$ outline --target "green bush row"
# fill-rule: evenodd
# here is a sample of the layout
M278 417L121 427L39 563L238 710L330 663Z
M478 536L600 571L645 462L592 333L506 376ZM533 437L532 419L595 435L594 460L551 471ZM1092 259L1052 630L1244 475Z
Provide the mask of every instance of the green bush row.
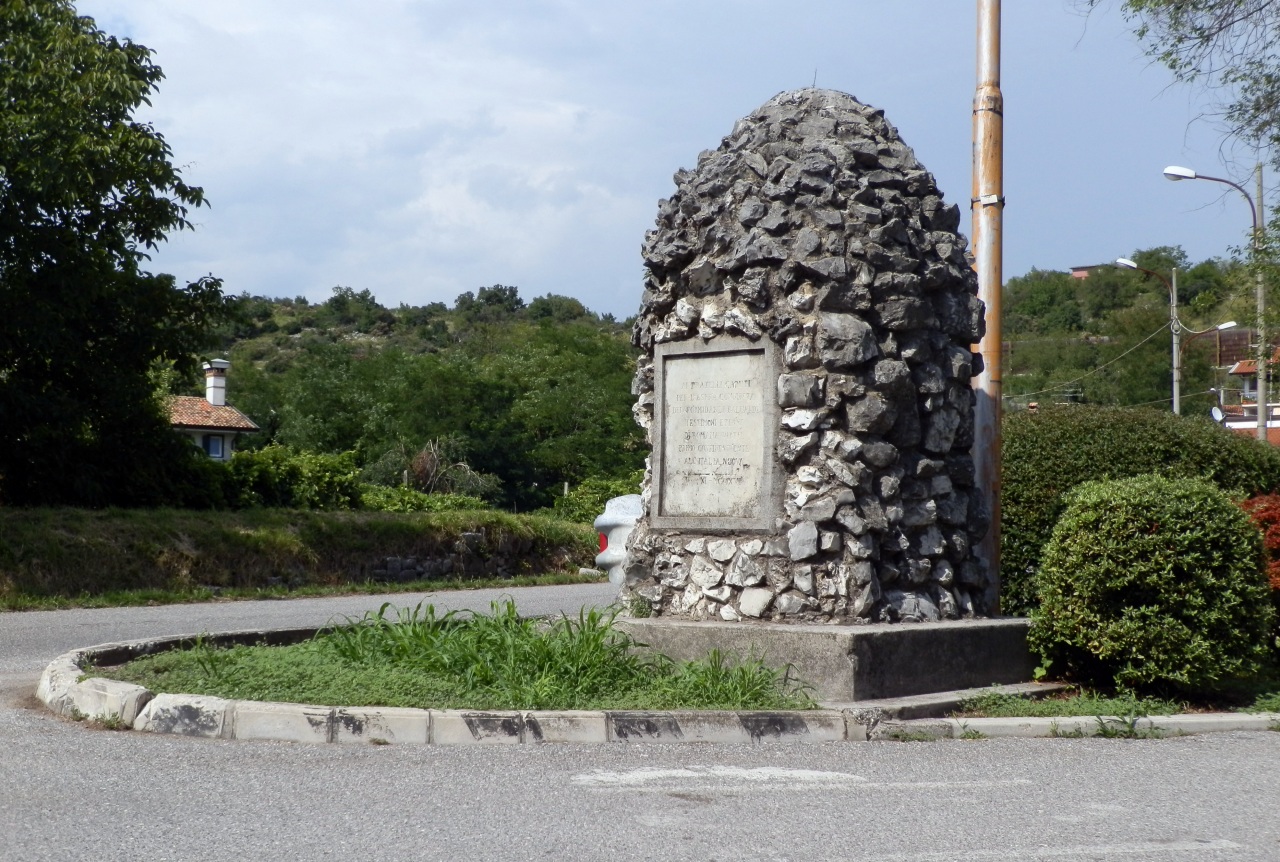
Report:
M604 512L605 504L612 498L633 494L639 494L645 471L639 470L622 479L593 477L586 479L567 494L556 498L551 511L556 517L584 524L593 524L596 518Z
M218 509L279 508L318 510L365 510L407 513L485 509L489 505L479 498L457 494L426 494L404 486L390 487L363 483L353 452L333 454L295 451L278 445L271 445L258 450L236 452L228 463L203 458L194 465L194 479L186 490L183 508Z
M1001 505L1001 612L1023 616L1037 606L1035 579L1047 541L1066 506L1066 494L1082 482L1126 478L1157 472L1175 478L1201 478L1237 497L1248 497L1280 488L1280 451L1254 439L1230 432L1206 419L1180 417L1169 413L1121 408L1078 406L1008 414L1003 423L1003 459Z
M134 509L0 508L0 604L14 597L81 597L140 590L190 591L200 587L258 588L282 581L295 586L329 586L367 581L380 561L388 557L427 559L453 553L465 533L481 537L473 548L481 561L502 549L520 548L520 569L512 575L539 574L592 565L598 541L590 527L547 518L487 510L398 513L261 508L213 513L172 509ZM456 576L477 577L479 572L460 572Z

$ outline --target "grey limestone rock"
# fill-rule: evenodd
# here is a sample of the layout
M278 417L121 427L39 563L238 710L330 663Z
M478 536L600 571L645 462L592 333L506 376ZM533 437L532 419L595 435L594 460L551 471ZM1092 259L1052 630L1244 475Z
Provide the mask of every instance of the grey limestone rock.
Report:
M784 408L810 408L821 404L824 400L825 378L811 374L791 374L780 375L777 383L779 405Z
M818 553L818 528L812 521L802 521L792 527L788 534L789 555L791 559L797 561L811 558Z
M773 601L774 595L771 590L757 587L743 589L738 605L738 609L741 614L748 617L758 618L764 615Z
M755 418L733 425L744 403L727 392L675 441L706 483L739 481L740 469L764 458L777 477L761 523L750 535L702 527L652 529L643 516L629 542L625 587L660 613L693 619L916 620L982 615L986 576L973 551L990 520L974 496L972 379L982 360L969 350L984 329L983 310L959 230L962 210L944 200L933 179L880 111L832 90L807 89L779 94L736 123L730 135L674 175L675 191L657 206L656 224L643 240L644 287L632 341L641 351L633 384L634 415L655 445L675 440L656 421L689 421L689 402L656 404L663 360L675 348L713 352L717 344L763 345L777 356L764 380L752 379L763 409L765 452L742 454L722 428L737 427L759 438ZM664 462L648 464L643 492L647 507L659 500L653 483L680 465L669 452Z
M869 323L852 314L829 312L824 312L820 314L819 341L819 351L823 365L830 370L855 367L875 357L879 351L874 331Z

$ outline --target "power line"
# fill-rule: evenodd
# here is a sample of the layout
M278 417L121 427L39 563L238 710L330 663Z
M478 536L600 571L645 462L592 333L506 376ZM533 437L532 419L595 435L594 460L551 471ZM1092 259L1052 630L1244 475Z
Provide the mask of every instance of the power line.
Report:
M1128 405L1123 405L1127 407L1144 406L1155 404L1163 404L1172 402L1172 397ZM1184 394L1180 396L1183 398L1187 398L1210 394L1214 394L1216 390L1210 389L1199 392Z
M1097 373L1118 361L1134 351L1168 328L1171 324L1165 323L1158 329L1126 351L1108 362L1091 370L1085 374L1073 379L1056 384L1046 389L1028 393L1020 393L1016 395L1004 395L1005 399L1016 397L1021 398L1053 392L1066 386L1083 380Z

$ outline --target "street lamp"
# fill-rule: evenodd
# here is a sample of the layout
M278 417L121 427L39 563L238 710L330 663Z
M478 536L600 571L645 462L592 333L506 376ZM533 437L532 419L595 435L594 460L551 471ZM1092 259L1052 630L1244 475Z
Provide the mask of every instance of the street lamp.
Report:
M1117 266L1140 271L1153 276L1160 280L1168 289L1170 300L1170 326L1172 337L1172 409L1174 414L1181 414L1182 345L1181 338L1183 330L1190 334L1188 342L1195 337L1214 331L1226 330L1235 327L1237 322L1231 321L1199 331L1189 329L1182 324L1178 316L1177 293L1177 267L1172 268L1172 281L1163 277L1160 273L1138 266L1133 260L1118 257L1115 262Z
M1263 441L1267 440L1268 389L1267 382L1267 344L1264 325L1265 301L1263 274L1259 265L1256 275L1256 324L1258 333L1257 364L1258 385L1257 400L1257 438ZM1259 212L1262 202L1262 167L1260 163L1255 168L1257 204L1244 188L1231 180L1198 174L1194 169L1175 165L1167 166L1162 173L1170 181L1193 180L1199 179L1224 184L1237 190L1248 201L1251 211L1253 248L1256 267L1261 261L1263 238Z

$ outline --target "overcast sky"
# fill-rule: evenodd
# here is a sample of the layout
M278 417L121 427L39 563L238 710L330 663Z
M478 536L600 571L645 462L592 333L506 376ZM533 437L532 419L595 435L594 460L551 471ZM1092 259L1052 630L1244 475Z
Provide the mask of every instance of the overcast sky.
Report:
M974 0L359 0L80 0L76 7L108 32L149 46L167 75L152 106L141 115L163 132L187 181L203 187L212 206L195 213L196 231L173 235L151 267L189 281L212 272L230 292L324 300L337 284L371 291L385 306L445 301L486 284L517 285L526 300L549 293L572 295L595 311L630 317L639 307L642 239L678 168L694 166L699 151L714 148L738 119L781 91L819 84L883 109L951 201L969 208L975 13ZM1224 159L1213 126L1194 122L1205 101L1145 59L1115 5L1084 18L1071 0L1005 0L1002 80L1005 99L1005 276L1105 261L1154 245L1182 245L1195 260L1218 256L1247 241L1250 215L1243 200L1212 182L1166 182L1160 172L1170 162L1247 183L1250 164Z

